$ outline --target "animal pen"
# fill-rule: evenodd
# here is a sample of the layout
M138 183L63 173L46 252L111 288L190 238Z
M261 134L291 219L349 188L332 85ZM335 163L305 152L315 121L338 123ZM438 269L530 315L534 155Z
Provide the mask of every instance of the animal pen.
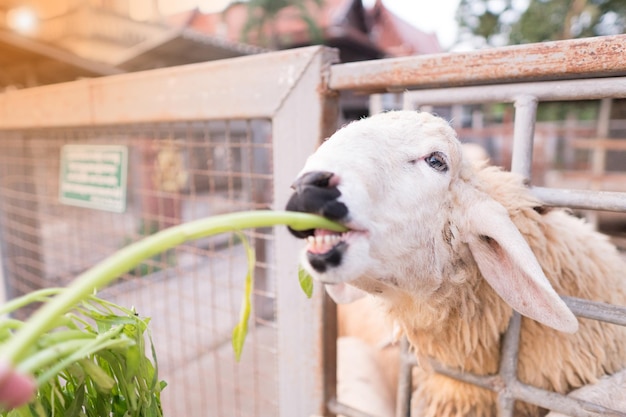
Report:
M0 226L2 277L8 298L44 287L65 285L78 274L125 245L165 227L206 216L233 211L285 207L292 181L308 156L339 124L339 96L346 92L369 95L386 92L401 94L404 108L486 103L514 103L515 115L511 136L504 139L512 148L511 169L527 177L534 193L549 205L626 213L626 192L601 189L607 153L625 150L623 141L613 140L606 110L609 99L626 98L626 35L466 52L340 64L333 49L314 47L7 92L0 94ZM230 346L231 330L237 321L247 258L239 242L230 235L191 242L147 261L101 292L103 296L150 318L162 378L169 383L162 396L165 415L263 416L364 415L336 401L336 309L318 285L311 300L307 300L297 285L299 246L284 228L246 231L256 250L253 318L241 362L236 364ZM533 142L538 102L602 100L595 133L582 144L591 147L592 182L588 190L537 186L533 174ZM574 416L625 415L522 384L514 377L520 319L516 315L509 326L499 375L481 377L435 366L438 372L499 392L499 416L512 416L512 403L518 399ZM576 315L626 326L626 308L567 298L567 303ZM80 187L81 176L114 160L117 183L85 190ZM397 415L407 417L412 360L407 358L402 363Z

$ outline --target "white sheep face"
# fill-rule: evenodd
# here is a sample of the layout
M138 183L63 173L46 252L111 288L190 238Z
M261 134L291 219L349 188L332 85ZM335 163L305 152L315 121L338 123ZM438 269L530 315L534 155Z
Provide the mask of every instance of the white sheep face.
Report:
M473 178L474 172L463 160L460 143L451 127L442 119L426 113L400 111L381 114L351 124L335 133L309 158L294 185L295 192L286 206L288 210L316 213L346 225L351 231L341 234L324 230L292 231L296 236L308 239L302 255L302 264L316 279L330 285L326 287L336 301L347 302L355 297L354 288L392 300L396 294L409 294L414 301L429 301L440 304L433 296L447 280L455 285L464 282L469 265L476 264L484 278L503 300L519 312L556 329L571 332L577 329L577 320L551 286L531 249L503 206L478 187Z
M408 112L390 112L352 123L337 132L309 158L295 185L297 191L287 209L297 209L300 202L308 207L299 211L312 211L346 224L352 231L341 235L319 230L309 238L301 262L316 279L329 284L350 283L368 292L379 293L392 288L405 288L427 296L440 285L442 264L446 255L433 253L443 239L441 232L445 224L451 180L458 175L461 158L461 149L454 132L444 120L426 113ZM315 192L306 188L311 187L333 189L333 193ZM318 199L317 203L302 203L301 199Z

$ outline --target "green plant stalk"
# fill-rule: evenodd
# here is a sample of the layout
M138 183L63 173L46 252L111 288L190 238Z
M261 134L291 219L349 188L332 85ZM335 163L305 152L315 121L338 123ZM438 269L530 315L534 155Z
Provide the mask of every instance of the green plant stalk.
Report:
M26 373L30 373L35 370L42 368L50 364L58 361L59 359L80 349L91 342L90 340L80 339L78 340L69 340L64 342L60 342L49 348L39 351L20 363L17 368L21 372Z
M45 347L57 344L66 341L70 340L89 339L95 339L96 334L73 329L65 330L56 331L46 334L42 335L38 342L39 346Z
M63 291L63 288L45 288L39 290L33 291L27 294L9 301L0 306L0 315L4 315L27 305L37 302L43 302L48 301L50 296L55 295Z
M339 232L346 231L345 227L316 215L292 212L263 210L265 211L247 211L214 216L178 225L149 236L122 249L79 276L63 291L37 310L24 326L1 348L0 358L15 367L28 353L28 347L34 343L40 335L51 329L58 318L83 299L128 271L144 260L187 241L222 233L244 229L286 225L295 230L303 230L321 228Z
M18 329L22 327L23 327L24 323L22 321L15 319L5 318L0 321L0 330L13 329Z
M126 338L120 339L110 339L98 340L93 343L85 343L77 349L71 351L71 355L56 364L44 373L37 377L37 385L40 386L56 376L59 372L72 363L76 362L90 355L105 349L118 348L122 348L130 346L134 344L133 340ZM33 372L40 367L32 365L27 371Z
M120 335L123 330L123 325L118 325L103 333L89 338L82 337L78 339L74 338L63 341L59 341L53 345L36 353L20 363L16 369L25 373L31 373L48 365L57 362L59 358L71 353L69 362L73 362L72 357L82 358L93 352L101 349L101 346L107 346L112 342L125 344L131 339L113 339ZM64 365L58 368L63 369Z
M115 384L115 379L110 376L99 366L90 359L82 359L76 362L80 364L80 365L83 370L100 389L106 392L112 390ZM148 387L142 387L143 390Z

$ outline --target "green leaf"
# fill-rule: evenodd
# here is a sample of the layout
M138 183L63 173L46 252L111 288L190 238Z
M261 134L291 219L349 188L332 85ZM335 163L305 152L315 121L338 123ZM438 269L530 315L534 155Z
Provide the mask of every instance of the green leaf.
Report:
M84 384L79 385L76 390L75 393L74 391L75 396L72 402L69 406L67 410L65 410L65 415L70 416L74 416L79 414L81 408L84 401L85 392L85 388Z
M237 361L239 361L242 353L243 347L248 330L248 323L251 310L252 298L253 278L255 263L255 254L244 234L240 232L235 232L240 239L245 249L248 269L244 287L244 293L241 306L239 322L237 324L234 328L232 334L232 344L235 355Z
M299 264L298 273L298 277L300 285L308 299L312 297L313 289L313 279L309 273Z
M115 384L115 380L110 376L99 366L90 359L84 359L79 361L79 363L82 367L86 374L88 375L99 390L106 393L110 391Z
M243 348L243 347L247 333L248 328L248 324L247 320L239 322L233 329L232 336L232 345L235 355L236 361L239 362Z

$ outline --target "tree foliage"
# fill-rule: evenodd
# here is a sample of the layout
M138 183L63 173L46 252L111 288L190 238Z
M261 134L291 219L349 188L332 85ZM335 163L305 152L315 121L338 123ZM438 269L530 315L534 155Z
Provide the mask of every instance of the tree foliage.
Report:
M476 46L499 46L509 44L516 44L624 33L626 29L626 0L461 0L456 14L460 25L460 40L470 40Z

